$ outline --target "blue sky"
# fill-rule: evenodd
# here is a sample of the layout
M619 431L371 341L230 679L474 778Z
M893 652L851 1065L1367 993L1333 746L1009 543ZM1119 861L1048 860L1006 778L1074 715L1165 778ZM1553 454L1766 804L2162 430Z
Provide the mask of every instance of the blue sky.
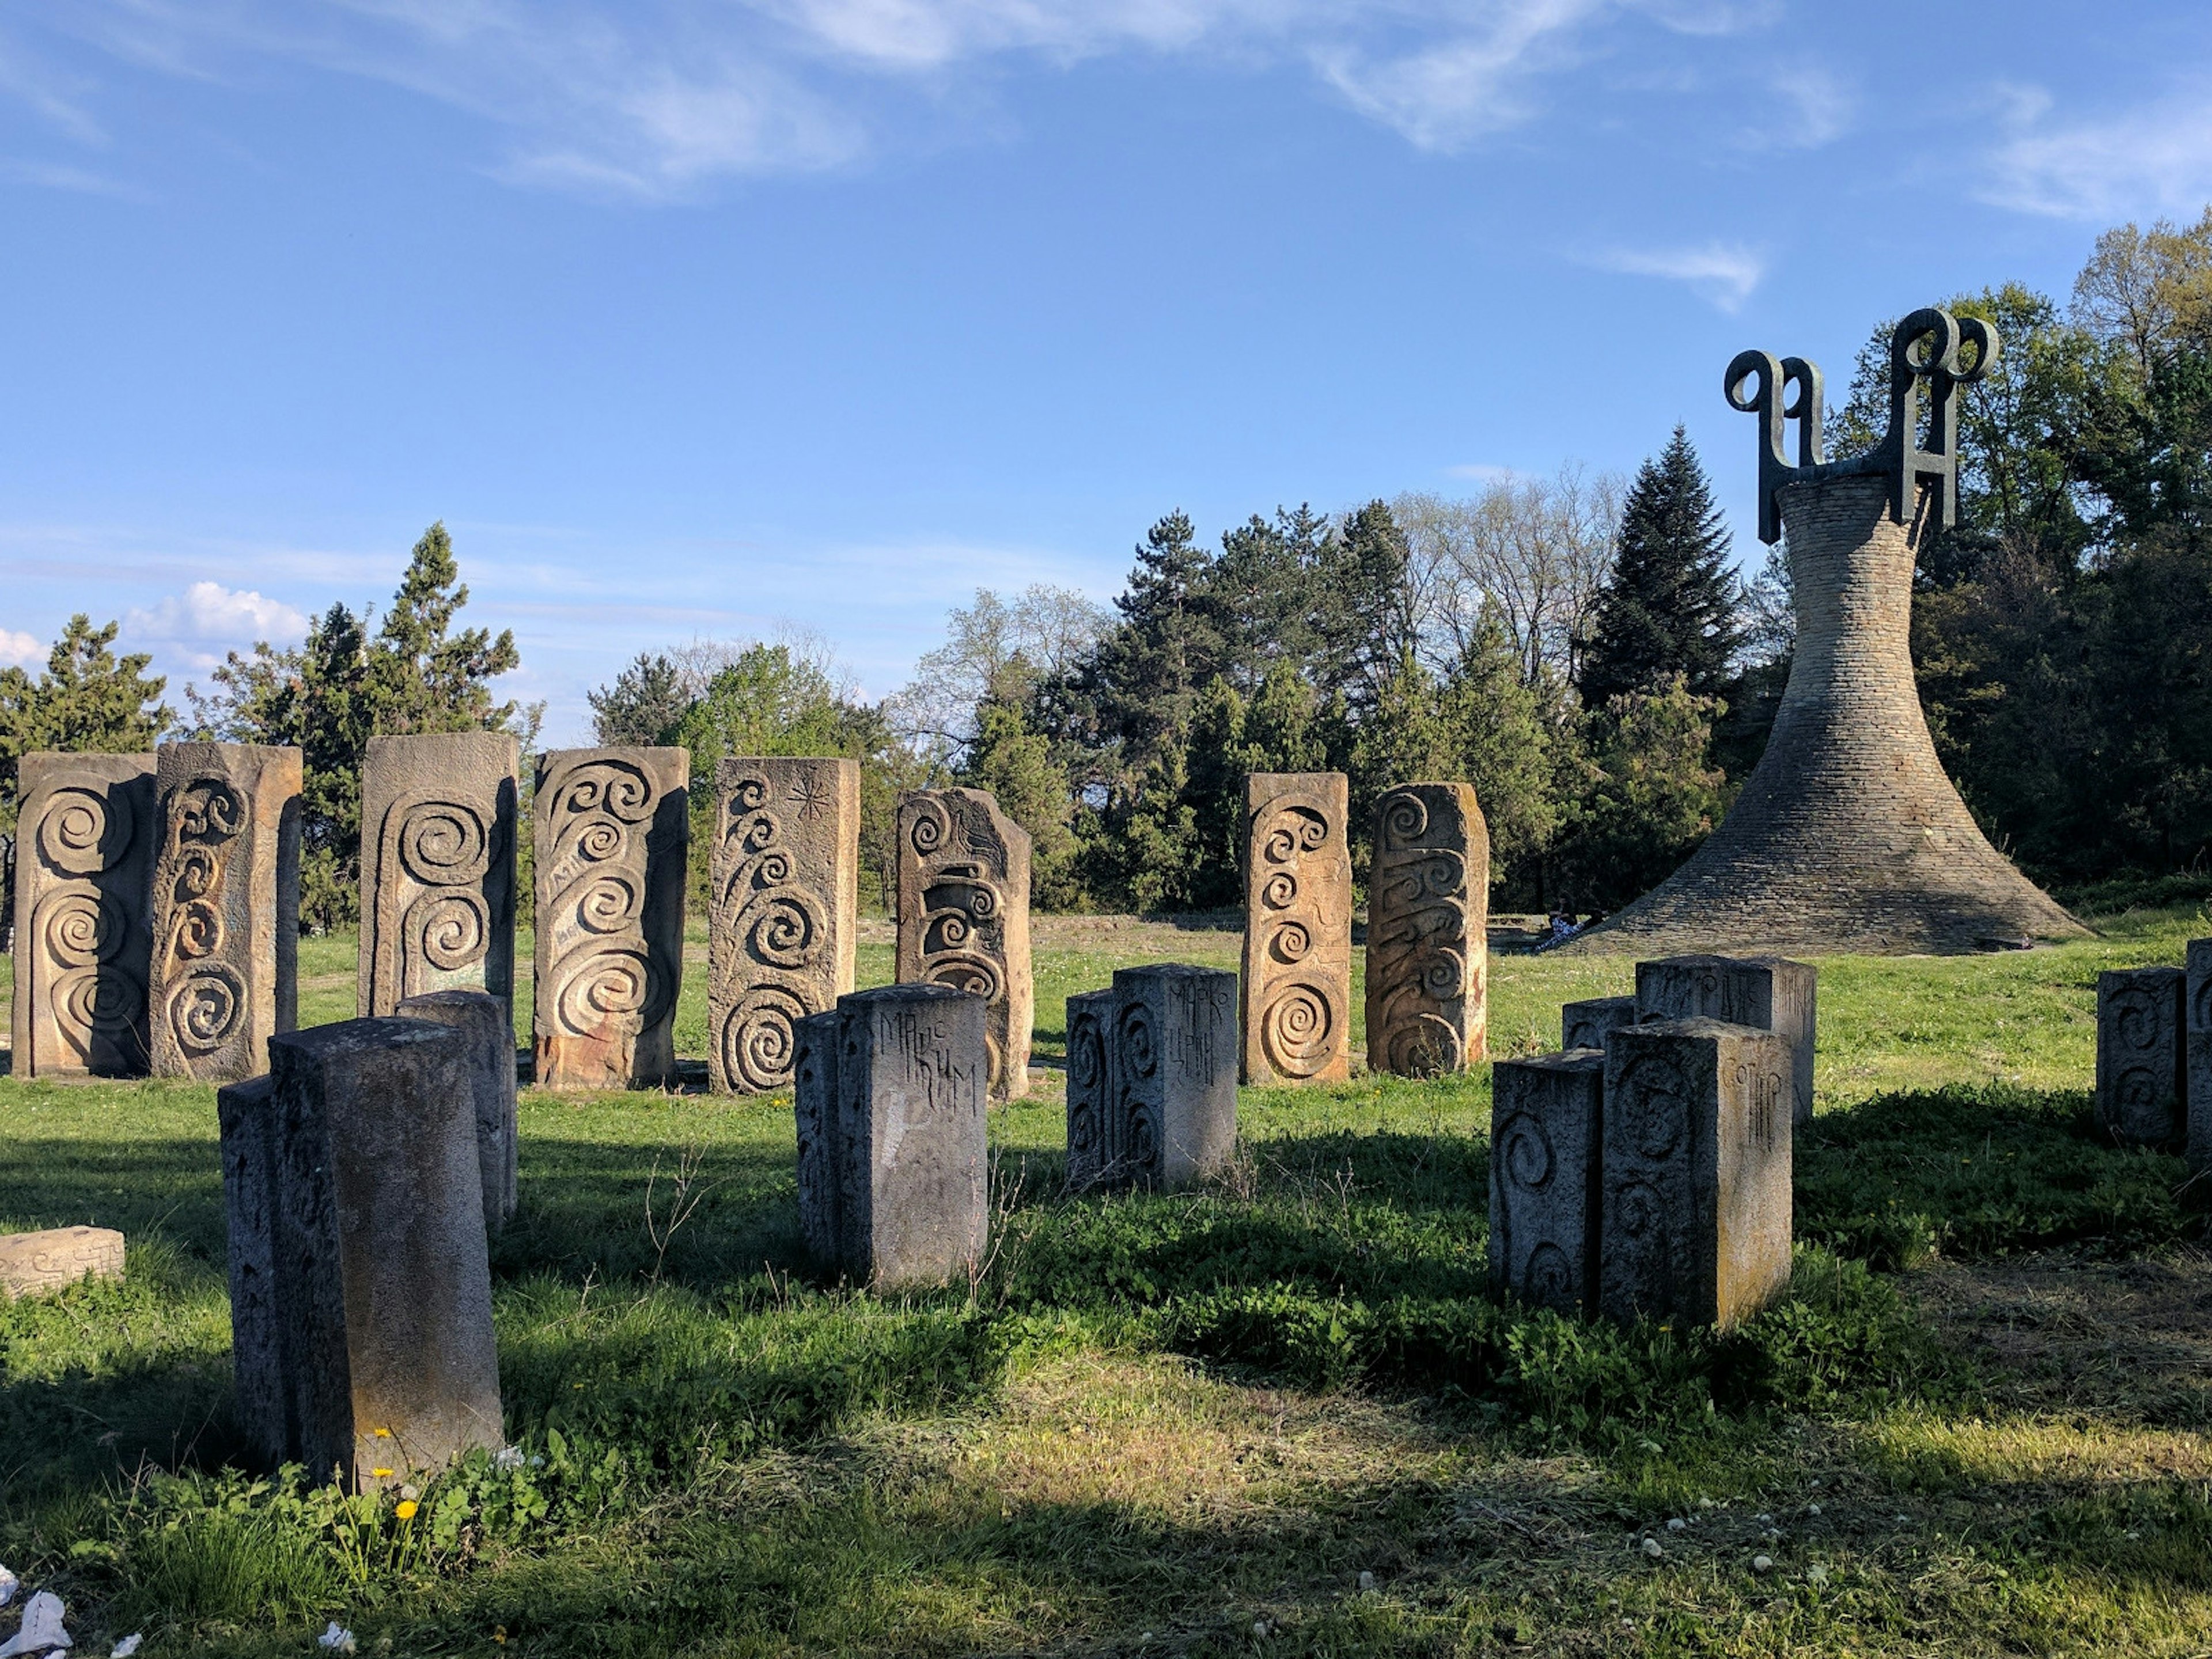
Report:
M2123 220L2194 216L2212 197L2212 6L1723 0L77 0L0 14L0 660L36 660L73 610L112 617L182 685L234 643L290 632L331 599L381 603L424 524L453 530L479 622L514 628L526 660L508 694L548 700L550 738L585 738L584 692L643 647L797 626L824 635L871 695L894 690L973 588L1052 580L1110 597L1146 526L1180 506L1210 535L1255 509L1473 487L1498 469L1631 468L1686 420L1751 556L1752 424L1722 403L1721 368L1744 345L1815 356L1839 383L1873 319L2009 277L2063 295L2098 229Z

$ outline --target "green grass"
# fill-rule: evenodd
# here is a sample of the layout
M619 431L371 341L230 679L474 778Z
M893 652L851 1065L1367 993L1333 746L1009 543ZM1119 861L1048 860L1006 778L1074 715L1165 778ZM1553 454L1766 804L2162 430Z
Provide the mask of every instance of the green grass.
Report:
M0 1309L0 1561L68 1598L80 1649L144 1627L149 1653L297 1654L336 1616L374 1653L1191 1652L2197 1653L2212 1617L2212 1393L2188 1321L2212 1284L2194 1251L2205 1224L2177 1159L2106 1146L2086 1116L2098 969L2178 958L2203 916L2182 908L2112 918L2100 940L2014 956L1821 962L1820 1117L1798 1144L1799 1278L1791 1300L1730 1337L1531 1317L1485 1291L1487 1076L1243 1094L1237 1167L1201 1194L1100 1200L1060 1196L1061 1001L1126 964L1170 958L1235 965L1234 935L1047 924L1037 952L1039 1091L992 1116L999 1252L975 1285L882 1302L817 1280L798 1248L789 1103L676 1094L523 1097L522 1209L494 1257L507 1432L538 1462L456 1470L405 1523L383 1502L237 1474L212 1091L167 1084L0 1084L0 1226L117 1224L132 1238L129 1280ZM1492 961L1492 1047L1510 1054L1555 1045L1560 1001L1629 989L1627 960L1504 957ZM644 1228L645 1184L691 1152L713 1189L663 1253ZM303 1018L351 1013L351 940L303 944ZM679 1048L704 1047L703 961L678 1003ZM2167 1328L2137 1317L2146 1274L2179 1314ZM862 947L862 982L889 978L889 946ZM2084 1284L2094 1318L2077 1331L2061 1313Z

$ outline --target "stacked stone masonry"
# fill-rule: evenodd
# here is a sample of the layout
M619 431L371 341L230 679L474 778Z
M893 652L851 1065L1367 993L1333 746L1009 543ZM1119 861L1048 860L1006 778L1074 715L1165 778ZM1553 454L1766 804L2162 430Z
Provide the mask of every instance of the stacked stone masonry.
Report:
M512 1007L515 934L520 744L510 732L481 732L372 737L362 771L361 936L356 1010L362 1016L389 1016L405 998L446 989L479 989Z
M536 927L535 1079L538 1086L559 1091L665 1087L676 1079L673 1025L681 977L688 841L689 751L677 746L556 750L540 757L535 799Z
M1369 895L1366 991L1366 1028L1370 1069L1418 1078L1454 1073L1486 1057L1486 939L1489 853L1486 827L1472 787L1463 783L1413 783L1387 791L1376 804Z
M295 1028L301 757L297 748L202 743L162 744L156 756L159 848L154 870L152 965L149 985L152 1068L156 1075L211 1081L241 1079L261 1072L268 1039Z
M791 1086L798 1021L826 1012L853 988L857 933L860 769L854 760L751 757L720 763L711 865L709 950L709 1070L714 1088L751 1094Z
M1343 773L1255 774L1246 780L1245 931L1242 959L1240 1027L1242 1079L1251 1085L1340 1082L1349 1076L1352 881L1347 837L1347 781Z
M149 1069L149 982L151 968L150 882L158 833L154 756L33 753L20 760L11 1042L15 1073L23 1078L143 1075Z
M1003 813L988 791L957 788L910 793L899 801L896 842L897 914L896 975L899 983L940 985L979 996L988 1009L989 1091L992 1100L1006 1101L1026 1094L1035 1009L1030 933L1031 840L1027 831Z

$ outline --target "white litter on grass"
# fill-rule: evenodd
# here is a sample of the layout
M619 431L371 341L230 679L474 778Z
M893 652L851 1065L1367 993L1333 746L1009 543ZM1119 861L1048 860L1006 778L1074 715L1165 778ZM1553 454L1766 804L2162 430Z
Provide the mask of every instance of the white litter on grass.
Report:
M1656 1538L1647 1537L1643 1540L1641 1546L1642 1553L1648 1558L1654 1559L1661 1559L1664 1554L1664 1548Z
M1807 1505L1807 1513L1810 1516L1817 1517L1822 1514L1821 1507L1819 1504L1815 1503Z
M3 1607L10 1603L20 1587L20 1578L4 1565L0 1565L0 1607Z
M1680 1532L1686 1529L1687 1522L1684 1518L1668 1518L1666 1523L1668 1532Z
M1754 1556L1751 1565L1754 1572L1763 1574L1771 1571L1774 1565L1771 1557L1764 1554Z
M1376 1582L1374 1573L1370 1571L1363 1570L1358 1576L1358 1587L1363 1592L1371 1591L1375 1589Z
M334 1653L350 1655L356 1651L356 1643L354 1632L331 1620L325 1632L317 1638L319 1646Z
M137 1652L143 1641L143 1632L135 1632L115 1643L109 1659L131 1659Z
M12 1656L40 1654L73 1647L73 1639L64 1627L64 1604L59 1597L46 1590L33 1595L27 1604L18 1633L0 1645L0 1659L12 1659Z
M505 1473L522 1468L526 1462L526 1453L518 1444L501 1447L495 1455L492 1461L494 1468Z

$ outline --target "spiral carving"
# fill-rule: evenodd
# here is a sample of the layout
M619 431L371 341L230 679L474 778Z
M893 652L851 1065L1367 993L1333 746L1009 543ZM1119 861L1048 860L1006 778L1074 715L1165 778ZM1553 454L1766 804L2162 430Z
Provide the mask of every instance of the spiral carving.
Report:
M1579 1299L1572 1264L1565 1253L1554 1243L1544 1240L1530 1251L1524 1270L1524 1299L1540 1306L1565 1309L1572 1307Z
M2146 1051L2158 1046L2162 1022L2156 1004L2149 995L2139 988L2128 986L2107 998L2108 1028L2121 1047Z
M1336 1021L1325 988L1296 981L1277 988L1261 1015L1261 1042L1269 1064L1275 1071L1288 1078L1303 1079L1316 1075L1333 1058L1337 1039Z
M1624 1138L1640 1157L1656 1163L1665 1160L1674 1150L1686 1127L1690 1108L1688 1085L1677 1064L1661 1054L1638 1054L1623 1071L1618 1109L1621 1113ZM1615 1111L1613 1090L1607 1089L1607 1110Z
M915 805L908 834L911 845L917 854L926 858L933 856L947 844L951 832L949 816L942 806L934 801L924 801Z
M1427 806L1419 795L1403 793L1387 797L1380 814L1385 842L1399 848L1413 845L1428 831L1430 817Z
M1433 1012L1425 1011L1394 1023L1383 1040L1389 1070L1399 1076L1434 1077L1460 1071L1464 1058L1460 1034L1450 1022Z
M1323 815L1305 807L1285 807L1279 820L1270 827L1263 841L1263 856L1268 863L1286 864L1320 848L1329 837L1328 823Z
M1121 1007L1116 1025L1116 1059L1126 1080L1133 1081L1152 1078L1158 1073L1159 1055L1151 1012L1142 1002L1130 1002Z
M220 1049L233 1037L241 1021L246 1000L244 984L238 973L223 963L208 963L194 969L171 992L167 1010L169 1025L181 1048L190 1055L203 1056Z
M1510 1184L1532 1191L1540 1190L1550 1182L1555 1165L1554 1151L1547 1132L1540 1120L1526 1113L1516 1115L1506 1127L1492 1152Z
M56 969L83 969L117 957L127 940L128 917L120 901L114 896L82 889L67 889L51 894L40 902L33 919L33 933Z
M135 976L112 963L102 967L83 969L65 975L56 987L57 1022L70 1042L88 1059L92 1057L95 1043L103 1042L129 1050L139 1046L138 1023L146 990Z
M642 947L593 941L572 952L556 965L556 1009L563 1030L577 1035L607 1035L611 1029L634 1034L644 1023L639 1018L648 1005L651 969L648 954Z
M1469 968L1485 948L1475 909L1479 877L1469 869L1468 836L1479 817L1470 799L1455 799L1451 785L1413 785L1387 793L1377 809L1377 852L1370 879L1368 1004L1370 1053L1376 1065L1405 1075L1426 1076L1461 1069L1479 1049L1482 1024L1480 993Z
M1275 928L1269 943L1269 953L1279 962L1287 964L1297 963L1310 954L1313 942L1311 930L1303 921L1291 920L1284 921Z
M1267 876L1260 887L1261 902L1269 908L1280 909L1288 908L1297 902L1299 890L1297 878L1289 871L1278 871Z
M996 1000L1004 991L1003 969L989 957L976 953L957 952L940 956L931 961L925 969L922 982L944 985L981 997L988 1002Z
M735 929L753 959L765 967L795 971L812 966L823 949L828 931L827 920L817 900L800 888L780 886L759 892L738 918Z
M405 925L406 936L417 944L422 959L437 971L450 973L463 969L483 959L490 941L490 907L481 893L467 890L450 890L427 894L410 907Z
M58 876L94 877L122 863L137 834L137 813L127 790L102 791L65 786L50 793L39 823L35 844L45 863Z
M721 1045L725 1076L757 1092L781 1089L792 1084L797 1047L796 1024L813 1012L799 996L781 985L763 985L750 990L731 1011L723 1024Z

